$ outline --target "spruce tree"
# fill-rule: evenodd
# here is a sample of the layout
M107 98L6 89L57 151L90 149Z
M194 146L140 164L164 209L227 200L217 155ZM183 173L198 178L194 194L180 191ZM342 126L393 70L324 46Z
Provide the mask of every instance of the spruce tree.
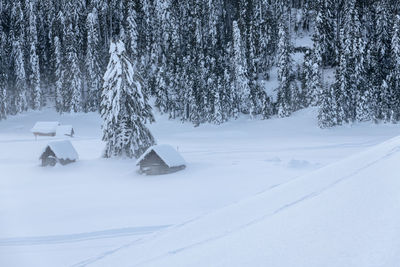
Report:
M83 90L82 76L80 68L80 62L78 57L77 46L77 26L72 17L67 20L65 36L65 42L64 42L66 51L65 52L65 67L63 87L64 95L63 99L64 103L64 111L73 112L78 112L82 110L82 88Z
M19 113L28 110L27 91L27 83L25 67L25 62L21 42L18 40L13 42L13 53L15 77L14 97L14 101L12 102L13 108L14 113Z
M92 12L88 14L86 23L86 27L88 32L87 37L87 47L85 60L86 70L86 82L87 88L86 111L95 111L99 110L100 102L100 94L102 78L101 69L101 58L100 39L98 25L98 18L97 9L93 8Z
M240 112L249 113L250 111L250 106L249 99L250 93L249 80L247 76L247 64L244 52L244 48L242 42L242 37L237 21L233 21L233 51L234 57L233 61L234 67L234 81L235 89L234 104Z
M154 120L150 107L147 102L147 98L143 93L142 81L140 77L126 53L125 46L122 41L113 41L110 46L110 58L104 78L104 82L102 90L101 112L101 116L103 120L103 140L106 144L103 156L106 158L123 156L131 158L138 157L149 147L155 144L155 141L149 130L145 125L146 122Z
M292 84L293 82L291 74L292 70L290 53L289 34L288 29L286 25L287 22L282 18L279 24L279 34L277 68L278 66L278 81L280 82L278 90L278 97L277 101L278 109L278 116L283 117L289 116L294 110L294 103L293 101L295 92L290 91L295 88Z
M320 128L327 128L335 126L338 124L337 115L337 107L336 103L335 90L334 86L325 86L322 93L321 97L321 101L319 109L318 120L318 124Z
M64 104L63 84L65 76L64 77L63 58L62 49L59 37L55 35L54 40L54 47L55 53L54 51L55 61L55 106L57 111L61 113L65 111Z
M37 27L35 11L35 6L36 0L29 0L29 32L30 52L30 56L29 60L30 66L30 82L32 94L32 109L39 109L42 107L43 99L41 85L39 59L36 48L38 46Z

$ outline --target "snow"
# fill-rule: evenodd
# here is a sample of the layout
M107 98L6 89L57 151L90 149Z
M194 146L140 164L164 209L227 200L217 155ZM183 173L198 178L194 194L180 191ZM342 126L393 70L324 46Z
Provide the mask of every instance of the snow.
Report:
M49 143L43 151L42 153L44 153L48 146L52 150L57 158L67 160L67 159L72 160L76 160L80 159L76 151L70 141L66 140L62 140L64 141L54 141Z
M59 137L66 136L70 136L73 130L73 129L72 125L59 125L56 129L56 136L61 136Z
M51 134L56 133L57 128L60 124L59 122L55 121L37 121L34 126L31 130L32 134L33 133Z
M181 166L186 164L185 160L183 158L172 146L164 144L160 144L162 145L156 145L149 148L146 151L143 155L139 157L137 161L137 165L152 151L154 151L164 162L168 167L176 167Z
M382 144L321 169L266 190L256 195L174 227L137 245L125 249L92 266L108 266L112 264L119 266L308 266L397 266L400 259L400 229L399 224L400 182L398 178L400 155L400 136Z
M317 127L316 109L303 110L288 118L264 120L252 120L245 116L220 125L203 124L198 127L172 120L157 114L155 123L148 126L159 143L179 147L179 153L190 163L185 170L162 177L144 177L137 173L134 159L101 159L105 144L101 140L101 120L98 113L57 114L54 110L43 109L14 116L0 122L0 266L267 266L364 266L396 266L399 261L400 233L399 201L400 193L399 167L400 125L363 123L322 130ZM70 140L81 158L77 163L55 168L41 168L37 157L50 140L61 141L60 137L44 137L35 142L30 135L28 127L37 121L60 121L73 126L80 135Z

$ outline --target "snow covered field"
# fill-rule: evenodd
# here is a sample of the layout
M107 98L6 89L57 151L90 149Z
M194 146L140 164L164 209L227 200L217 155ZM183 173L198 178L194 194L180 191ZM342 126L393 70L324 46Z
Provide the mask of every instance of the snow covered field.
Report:
M306 109L288 118L262 121L243 118L221 125L203 125L196 127L157 116L157 122L150 127L159 144L170 144L179 149L189 166L181 172L162 176L142 176L136 173L135 160L102 159L101 122L97 114L74 114L59 115L50 110L22 114L0 122L0 266L284 266L395 266L400 260L400 179L400 138L395 138L400 132L400 125L376 125L369 123L324 130L317 128L315 109ZM38 159L46 143L59 138L39 137L37 141L29 131L35 122L54 120L74 126L76 137L70 138L81 159L73 165L42 168Z

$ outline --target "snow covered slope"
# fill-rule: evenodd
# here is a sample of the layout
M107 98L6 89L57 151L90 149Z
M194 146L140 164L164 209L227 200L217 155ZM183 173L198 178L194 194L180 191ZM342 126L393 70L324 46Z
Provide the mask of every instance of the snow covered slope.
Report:
M166 264L176 262L186 266L197 263L186 257L186 253L199 253L200 259L205 255L216 264L221 260L237 257L245 259L248 255L239 254L251 249L255 255L263 255L272 261L271 252L286 255L285 260L293 259L294 251L300 251L299 258L309 258L306 249L320 248L314 254L324 256L320 242L341 245L340 235L324 236L324 228L332 231L330 221L336 218L336 226L354 224L357 218L368 221L368 217L360 211L346 211L357 199L346 200L346 205L337 210L332 205L346 199L346 193L325 202L312 200L330 194L344 182L314 198L272 215L278 209L325 187L342 177L326 171L329 176L305 179L305 175L375 146L400 134L400 125L364 123L324 130L317 128L315 109L302 110L285 119L252 120L245 117L220 125L203 125L195 127L157 115L157 122L149 126L158 142L168 144L178 149L187 163L187 169L170 175L149 177L138 174L134 159L100 159L104 144L101 140L101 121L97 113L60 115L50 109L16 115L0 122L0 266L44 267L63 266L114 266L135 264L161 255ZM38 158L49 141L69 139L77 151L80 159L77 163L51 168L41 168ZM36 121L58 121L63 124L74 125L76 137L38 137L37 142L29 130ZM396 190L394 180L375 180L361 185L352 194L364 194L366 185L378 190L376 207L390 214L392 207L378 198L392 196L391 190ZM258 218L264 231L257 232L263 245L257 244L255 233L240 237L238 229ZM350 166L337 168L342 173L385 154L378 151ZM316 206L282 217L285 213L312 202ZM394 175L398 164L390 165L388 160L384 178ZM186 249L172 257L165 255L198 242L205 244ZM158 240L154 248L142 251L153 239ZM336 260L346 258L351 249L344 247L343 254ZM231 236L238 238L222 247L216 243L228 241ZM318 242L316 246L304 245L306 241ZM222 255L220 259L212 254L213 249ZM383 215L376 212L376 219L381 221ZM373 248L363 238L362 245ZM380 224L373 229L387 229ZM254 256L262 263L266 259ZM158 263L150 260L149 265ZM358 181L352 178L345 181ZM213 243L204 241L214 239ZM256 225L244 229L253 229ZM379 188L386 185L390 188Z
M136 244L124 249L101 261L96 266L259 266L316 266L364 266L398 266L400 257L400 136L366 151L291 181L266 190L254 196L214 212L176 226L140 244Z

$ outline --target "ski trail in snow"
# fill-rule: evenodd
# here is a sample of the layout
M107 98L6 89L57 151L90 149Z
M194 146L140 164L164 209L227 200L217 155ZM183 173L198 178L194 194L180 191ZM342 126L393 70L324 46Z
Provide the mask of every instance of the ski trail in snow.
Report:
M58 244L74 242L78 242L90 240L101 239L113 238L127 236L140 235L149 234L160 230L168 227L170 225L161 225L159 226L155 226L135 227L114 229L99 231L83 233L74 234L58 235L47 236L27 237L20 237L6 238L0 239L0 246L22 246L37 245L54 244Z
M226 231L222 233L200 241L191 244L168 252L163 254L156 257L151 258L143 262L133 265L134 266L138 266L156 261L167 257L172 254L176 254L196 247L227 236L253 225L258 223L268 218L272 217L281 212L305 201L309 200L318 196L344 181L349 179L354 176L366 169L380 162L385 159L389 158L395 154L400 152L400 147L395 147L394 149L385 155L369 163L347 175L344 176L336 180L324 187L319 190L308 193L297 199L286 204L281 206L273 211L269 213L265 214L258 218L247 223Z
M140 238L133 241L118 247L117 248L106 251L98 255L82 261L70 266L71 267L84 267L88 265L96 262L102 259L119 251L123 249L128 248L133 245L143 240L143 238Z

